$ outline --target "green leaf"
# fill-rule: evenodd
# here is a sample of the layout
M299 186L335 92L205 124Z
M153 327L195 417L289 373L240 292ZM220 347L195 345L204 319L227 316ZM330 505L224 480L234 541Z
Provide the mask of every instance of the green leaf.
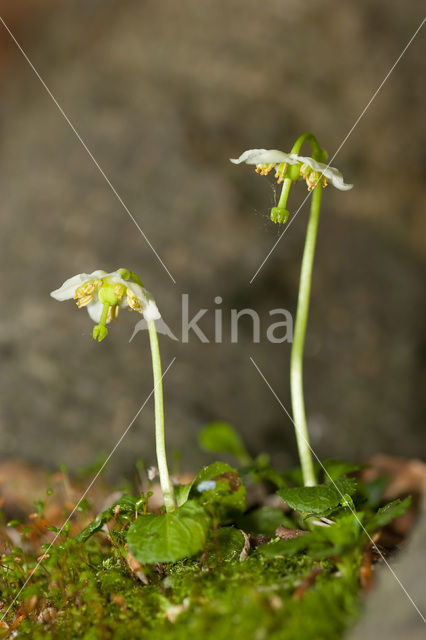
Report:
M286 540L278 540L270 542L257 548L255 553L263 556L267 558L272 558L282 556L291 556L308 548L311 534L307 533L306 535Z
M295 528L295 523L279 509L271 507L260 507L248 513L237 519L238 526L245 531L252 534L264 534L270 537L274 537L277 527L281 525L290 528Z
M110 512L113 513L115 508L118 506L120 507L120 514L134 514L136 510L136 504L139 499L129 494L123 494L120 499L114 502L110 509Z
M402 500L398 499L386 505L378 510L368 521L366 526L367 532L372 532L384 526L394 519L404 514L411 505L411 495Z
M280 489L277 494L292 508L302 512L303 513L322 514L337 506L340 498L333 488L323 485L319 485L321 486Z
M77 542L85 542L95 533L101 530L104 525L111 519L112 515L111 510L109 509L102 512L78 534L75 538Z
M205 467L200 471L192 482L188 484L175 486L174 493L178 506L182 506L188 499L192 488L201 485L199 492L200 494L207 489L203 485L203 483L211 481L217 476L228 472L237 473L228 463L216 462ZM211 486L215 488L215 486L212 482ZM196 497L199 494L195 494Z
M358 485L356 479L349 477L341 476L327 486L333 487L339 495L339 496L342 501L342 494L349 494L347 495L352 496L356 493Z
M8 522L7 523L6 527L15 527L20 525L21 523L20 521L15 519L16 520L12 520Z
M243 533L238 529L231 526L227 526L219 529L213 533L213 539L210 545L210 552L214 555L219 555L221 561L225 561L234 559L238 559L245 545L245 539Z
M204 467L197 475L192 484L195 490L203 483L208 481L213 480L222 475L230 473L230 474L234 474L238 477L236 470L230 465L226 463L222 462L216 462ZM204 491L201 488L200 492Z
M112 504L110 508L102 512L79 533L76 537L77 542L85 542L94 534L101 530L106 523L114 516L114 512L117 506L120 507L120 514L122 515L126 514L131 515L135 513L136 509L136 503L138 499L128 494L123 494L119 499Z
M311 557L319 560L331 557L350 557L358 553L357 550L365 544L362 527L364 513L358 512L356 516L352 513L346 514L338 518L335 523L327 527L316 527L311 531L302 536L293 539L273 541L256 549L256 552L267 557L288 556L304 551Z
M252 480L260 483L265 482L270 482L280 488L286 487L287 483L282 475L270 465L269 455L263 453L256 457L256 459L242 469L241 472L244 475L251 475Z
M334 460L327 460L320 464L315 463L314 468L316 476L323 479L325 483L331 483L341 476L357 471L365 467L361 465L344 461ZM303 475L300 467L292 469L288 474L287 472L286 477L297 485L303 486Z
M356 490L357 484L354 479L343 476L336 480L334 484L328 485L321 485L310 487L285 488L278 491L278 495L292 508L306 514L313 514L317 515L329 513L340 505L345 502L344 494L353 495Z
M178 485L174 486L174 494L176 502L179 507L186 503L188 499L193 483L193 482L183 485Z
M360 489L362 494L365 498L369 507L374 509L378 507L383 500L383 496L386 488L389 483L389 478L383 476L379 476L373 480L369 482L360 484Z
M209 523L209 519L204 509L193 501L188 501L182 506L172 512L159 515L149 514L139 516L130 527L127 534L127 541L130 552L139 562L144 563L174 562L181 559L192 556L199 552L205 545Z
M230 424L223 422L212 422L205 427L200 433L198 437L199 443L203 450L216 453L227 453L235 456L241 464L246 464L250 461L250 457L241 438L234 428Z
M189 497L206 506L219 521L223 523L229 522L241 512L245 511L246 503L245 499L246 493L245 489L236 470L227 463L216 462L203 468L197 475L192 483L175 487L174 494L179 507L186 503Z
M190 496L205 506L219 522L224 523L230 522L246 510L246 490L240 479L236 470L226 463L216 462L202 469L195 479L190 492Z
M336 460L326 460L323 464L326 471L324 474L324 483L331 483L342 476L351 473L358 471L364 467L359 464Z

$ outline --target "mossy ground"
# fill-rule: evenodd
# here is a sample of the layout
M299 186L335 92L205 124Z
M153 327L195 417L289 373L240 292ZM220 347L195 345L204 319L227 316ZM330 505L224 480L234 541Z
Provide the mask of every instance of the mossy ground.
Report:
M204 554L201 559L160 566L152 570L149 576L150 584L144 585L129 568L118 548L111 545L103 534L98 534L82 546L71 539L64 540L55 548L20 595L15 607L10 610L6 618L12 629L2 631L6 638L16 628L18 638L44 639L93 639L172 638L177 640L192 637L220 640L252 638L256 640L322 638L329 640L341 637L343 630L355 621L360 611L359 583L357 579L341 577L326 561L314 583L296 600L294 591L312 571L315 562L306 555L283 558L267 559L256 553L241 561L237 557L225 559L213 551ZM17 549L13 549L1 568L3 575L2 599L6 604L17 593L24 578L35 562Z
M369 483L357 482L341 474L354 466L335 462L327 466L333 470L343 491L352 493L355 503L346 493L337 499L332 490L326 506L332 501L333 521L323 518L332 526L315 526L311 532L296 531L301 509L315 509L319 489L285 489L287 503L297 501L296 511L260 506L246 510L243 487L236 472L222 474L224 463L215 463L203 469L191 485L189 496L214 514L206 540L198 554L189 559L141 565L129 552L128 533L134 522L147 512L150 493L133 495L125 492L105 511L99 511L99 505L80 500L66 474L62 474L66 491L54 506L55 495L48 489L45 501L36 501L36 512L25 518L25 523L0 521L0 637L45 640L174 639L199 638L203 640L304 640L308 638L336 640L359 618L362 602L362 570L371 573L372 545L367 533L380 530L408 509L411 500L397 500L380 509L384 484L380 478ZM63 495L74 495L74 516L59 531L54 525L63 522L70 510ZM215 489L199 491L198 480L213 474ZM277 472L267 468L269 484L282 482ZM151 544L142 532L135 553ZM329 496L331 485L320 485L323 494ZM356 511L346 505L362 505L363 511ZM265 479L252 475L252 482L263 483ZM282 540L278 533L280 526L286 533Z

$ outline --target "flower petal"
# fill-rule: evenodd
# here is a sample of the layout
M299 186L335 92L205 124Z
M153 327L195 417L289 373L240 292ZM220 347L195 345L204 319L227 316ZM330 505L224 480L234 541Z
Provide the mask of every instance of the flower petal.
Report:
M127 286L138 299L142 306L141 312L147 322L151 320L156 320L162 317L160 313L153 297L146 289L138 284L131 281L127 281L126 284Z
M341 173L335 168L323 163L317 161L310 157L304 157L293 153L287 154L278 150L253 149L245 151L238 159L230 159L235 164L245 163L250 165L267 164L272 164L287 163L292 165L300 163L306 163L315 171L319 172L336 188L343 191L351 189L354 185L345 184Z
M265 164L278 164L284 162L290 162L291 165L299 161L292 162L290 155L278 150L252 149L242 153L238 159L230 159L231 163L237 164L244 163L252 165Z
M89 316L97 325L100 321L103 309L103 303L98 299L94 299L93 301L86 306Z
M105 274L109 281L122 284L126 286L127 288L128 284L128 281L124 280L122 276L117 272L119 271L116 271Z
M145 307L142 312L144 317L147 322L152 320L156 320L162 317L155 302L151 295L146 291L148 299Z
M82 273L83 274L78 274L66 280L59 289L55 290L50 293L51 297L59 301L64 301L73 298L77 288L89 280L98 279L107 275L105 271L101 270L96 270L90 274Z
M91 274L82 273L74 276L66 280L59 289L55 290L50 293L51 297L59 301L64 301L73 298L75 293L76 289L89 279L91 279Z
M344 183L343 177L341 173L335 168L327 165L327 164L319 162L310 157L295 156L295 154L291 154L298 158L298 162L307 164L315 171L320 173L336 188L343 191L350 190L353 186L352 184L348 184Z

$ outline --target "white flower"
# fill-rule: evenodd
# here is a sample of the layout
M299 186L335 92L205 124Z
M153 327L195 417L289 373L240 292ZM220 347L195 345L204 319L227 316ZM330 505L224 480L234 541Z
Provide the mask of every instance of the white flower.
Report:
M243 163L256 165L256 171L266 176L274 167L276 170L276 176L281 183L284 178L287 169L287 165L300 165L300 175L305 178L309 189L316 185L320 179L324 187L328 183L323 180L328 181L336 188L343 191L351 189L353 185L344 183L342 174L335 168L309 157L300 156L294 153L288 154L278 150L253 149L245 151L238 159L231 159L231 162L238 164Z
M82 273L74 276L65 281L61 287L50 294L54 299L61 301L75 299L79 308L86 307L90 317L96 323L104 326L113 319L117 319L120 308L130 308L142 314L147 322L153 320L159 319L161 316L152 295L140 284L128 278L137 277L126 270L120 269L111 273L101 270L97 270L90 274Z

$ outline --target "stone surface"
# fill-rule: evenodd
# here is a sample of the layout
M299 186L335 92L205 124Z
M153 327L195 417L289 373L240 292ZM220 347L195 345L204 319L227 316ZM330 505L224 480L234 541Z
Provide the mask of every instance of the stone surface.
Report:
M196 433L206 421L223 418L237 425L252 451L267 450L283 467L296 461L292 425L249 360L252 356L289 410L288 344L270 345L264 338L270 309L284 307L294 313L307 210L305 205L251 286L248 282L276 240L279 232L268 220L268 210L278 196L273 182L227 160L249 147L289 147L301 131L313 130L332 156L422 19L422 4L375 1L360 3L271 1L260 5L254 0L154 1L72 0L38 14L19 34L25 50L175 279L173 283L18 50L10 47L8 70L3 69L0 113L1 281L0 351L1 355L0 456L18 456L54 467L63 462L77 469L113 447L152 389L147 336L141 333L129 344L136 318L126 312L101 345L92 342L89 316L69 303L55 303L47 294L73 273L126 266L138 272L155 296L170 328L180 335L181 293L190 293L190 309L208 308L210 312L200 324L212 341L215 307L224 310L224 344L201 344L193 334L188 345L161 338L164 366L177 356L164 381L169 451L181 450L185 468L204 460L196 447ZM356 187L348 194L326 189L320 228L306 356L306 395L313 446L320 457L358 457L379 451L424 457L424 340L422 336L424 237L421 182L424 169L424 143L420 136L424 105L424 61L420 34L333 162ZM148 403L107 466L112 475L131 470L137 456L153 464L153 405ZM262 320L262 342L253 345L249 321L242 322L239 344L229 343L230 308L258 310ZM301 184L292 190L290 208L295 212L307 193Z
M424 584L424 552L426 536L426 504L423 498L423 508L413 535L405 549L395 559L390 562L389 567L382 567L374 593L370 594L366 602L365 613L359 624L348 637L351 640L398 640L402 638L409 640L420 640L424 638L426 603Z

